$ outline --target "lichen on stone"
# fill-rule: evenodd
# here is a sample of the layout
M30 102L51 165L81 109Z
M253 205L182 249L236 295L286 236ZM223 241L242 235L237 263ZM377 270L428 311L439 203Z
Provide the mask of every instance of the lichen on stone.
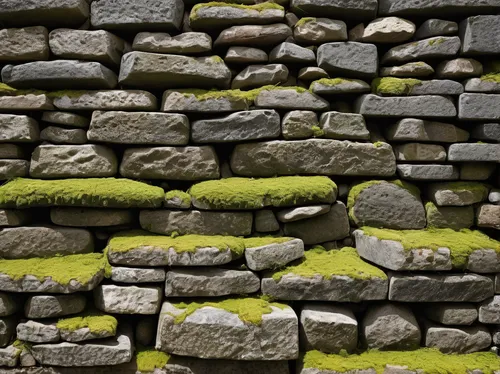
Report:
M64 330L69 332L73 332L80 329L88 328L90 332L95 333L101 333L106 332L113 336L116 334L118 323L117 319L114 316L97 313L89 313L85 315L59 319L56 326L61 330Z
M431 46L438 45L439 45L445 42L447 40L444 38L440 38L436 39L433 39L429 40L428 44Z
M170 359L170 355L164 352L158 351L154 349L147 347L137 347L136 360L137 370L142 373L152 372L156 369L161 369L165 367Z
M451 191L458 194L469 191L485 197L487 196L489 191L489 187L483 183L477 182L463 182L460 181L456 182L448 182L443 184L443 188Z
M261 12L272 9L285 11L283 7L277 4L270 2L266 2L258 4L252 5L247 5L225 2L208 2L206 3L200 3L195 5L192 9L190 15L190 20L193 21L199 19L197 13L200 9L204 8L217 7L228 7L240 9L248 11L254 11Z
M377 78L372 81L372 92L376 94L383 95L410 95L414 87L422 84L422 81L417 79L409 78L384 77L382 78Z
M322 78L311 83L310 88L312 90L314 84L321 84L321 85L333 87L342 84L351 82L355 82L355 80L343 78Z
M294 27L299 27L307 23L312 22L316 22L317 18L313 17L304 17L298 20Z
M166 193L165 198L167 200L171 200L176 198L181 200L183 204L188 205L192 204L191 203L191 196L186 192L179 190L171 190Z

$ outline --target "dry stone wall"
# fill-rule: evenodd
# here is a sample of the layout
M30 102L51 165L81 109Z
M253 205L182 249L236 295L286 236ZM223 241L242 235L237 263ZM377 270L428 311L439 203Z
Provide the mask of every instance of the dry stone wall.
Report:
M77 374L122 373L189 374L321 374L500 373L500 231L500 0L299 0L208 2L193 0L0 0L0 228L0 374Z

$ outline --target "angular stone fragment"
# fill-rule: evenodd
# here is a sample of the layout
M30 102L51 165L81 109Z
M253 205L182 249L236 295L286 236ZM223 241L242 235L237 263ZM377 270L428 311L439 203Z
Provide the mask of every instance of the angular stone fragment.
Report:
M482 162L496 162L500 163L500 144L471 143L459 143L450 145L448 152L448 161L459 161Z
M348 94L365 93L371 91L370 85L364 81L353 79L333 78L335 79L321 79L312 83L310 87L311 91L316 94L320 95L343 94Z
M214 179L219 177L219 167L217 157L214 150L211 146L203 146L199 147L189 146L187 147L166 147L144 148L133 148L125 150L120 167L120 174L126 178L153 179L188 180L197 180Z
M331 175L370 176L375 175L393 176L395 172L395 159L391 147L386 144L376 147L370 143L356 143L344 141L321 139L313 139L300 141L275 141L236 145L231 158L231 168L237 174L252 177L270 177L278 175L312 174Z
M459 96L458 111L458 117L462 120L497 120L500 116L500 95L475 93L465 93Z
M412 141L450 143L464 142L469 139L469 133L451 124L421 120L420 119L406 118L408 119L403 119L394 124L387 127L386 134L387 139L391 141Z
M0 292L0 317L5 317L13 314L19 309L19 305L17 300L12 295L8 293Z
M1 366L10 367L16 367L18 364L19 357L21 353L21 349L17 348L13 345L10 345L5 348L0 348L0 364Z
M258 246L252 246L250 245L245 248L245 258L247 266L252 270L256 271L279 268L291 262L292 261L303 257L304 251L304 243L299 239L294 239L280 243L274 243Z
M481 63L476 60L472 59L458 58L453 60L444 61L439 64L436 69L436 76L440 78L457 79L462 79L476 76L480 76L483 72L483 67Z
M316 113L312 111L292 111L285 114L282 120L281 126L283 137L288 140L291 139L304 139L312 137L314 134L313 127L319 127L318 117Z
M429 0L423 3L418 0L380 0L379 9L379 14L388 15L415 16L420 16L422 17L435 15L438 12L448 12L449 15L460 15L495 12L499 10L500 6L496 0L487 0L480 2L473 0Z
M412 37L416 29L415 24L407 20L396 17L386 17L384 18L378 18L370 22L365 28L363 24L357 26L349 32L349 40L362 42L379 43L401 43L406 41Z
M214 44L215 47L232 46L253 46L258 47L273 46L284 41L289 37L292 36L292 30L287 25L278 23L276 24L262 26L258 25L254 25L234 26L224 30L220 33Z
M479 309L479 322L486 324L500 324L500 296L494 296L493 298L486 300L480 304Z
M500 32L500 27L499 25L500 17L493 15L482 15L480 16L470 17L460 23L460 34L462 41L462 53L467 55L488 54L495 54L500 53L500 37L498 36Z
M266 52L260 49L248 47L240 47L234 46L229 48L224 59L226 62L233 63L243 64L258 63L263 63L268 62L268 56Z
M0 144L0 159L24 159L26 158L26 154L22 146L14 144ZM0 127L1 125L1 115L0 117Z
M358 114L335 112L325 112L320 116L319 126L323 132L325 138L345 140L367 140L370 138L370 134L367 128L363 116Z
M176 30L180 29L183 16L184 8L183 0L144 0L139 3L133 0L100 0L91 4L91 25L97 29L122 30L139 30L143 31L158 30Z
M280 63L297 63L302 64L309 63L313 63L316 61L316 57L314 51L310 49L302 47L296 44L288 42L283 42L276 46L270 53L269 58L269 62Z
M381 64L398 63L421 59L444 58L454 56L459 52L461 44L459 37L432 37L434 38L425 39L420 41L409 43L394 47L387 52L381 59Z
M478 209L477 214L477 226L482 227L492 228L500 230L500 205L494 205L484 204Z
M108 91L81 91L77 94L62 94L58 97L54 98L54 104L58 109L65 110L153 110L157 110L157 104L156 97L149 92L136 90L110 90Z
M32 154L30 169L30 176L34 178L42 178L47 179L77 177L105 177L114 176L117 171L117 160L113 151L109 148L99 145L41 145L36 148Z
M406 143L408 144L399 145L394 148L397 161L427 161L431 162L440 161L446 161L446 151L444 147L439 145L430 144L414 143Z
M2 46L2 50L0 52L0 61L13 61L15 62L41 60L48 60L49 56L48 39L48 32L46 28L41 26L37 26L35 27L28 27L17 29L4 29L0 31L0 42Z
M112 267L111 280L115 282L124 283L130 283L134 284L139 283L151 283L164 282L166 278L166 271L162 268L154 268L150 269L142 268L116 267Z
M2 70L2 81L7 84L15 88L51 90L92 89L113 89L117 84L117 78L115 73L98 62L87 62L72 60L55 60L53 61L44 61L32 62L16 66L10 65L5 66Z
M425 332L425 346L431 348L436 348L445 353L458 353L463 354L477 352L488 348L491 344L491 335L486 327L480 325L464 327L444 327L429 325Z
M455 180L459 179L459 170L458 166L450 165L434 165L424 164L420 165L412 164L398 164L397 167L398 176L402 179L413 181L432 181Z
M199 32L188 32L173 36L166 33L157 33L141 32L136 35L132 46L133 50L137 51L159 53L178 54L187 55L205 53L210 52L212 48L212 39L208 34Z
M280 226L273 211L266 209L264 210L260 210L255 212L255 230L258 232L274 232L279 230Z
M24 311L25 317L37 319L42 318L52 318L75 314L82 312L86 305L86 299L84 295L79 293L71 295L37 295L28 297L24 306Z
M252 65L247 67L234 77L231 86L232 89L246 89L259 87L267 85L276 85L284 83L288 80L289 70L284 64L270 64L268 65Z
M416 32L415 37L418 40L424 39L436 36L443 36L454 35L458 33L459 28L456 22L439 19L428 19L422 23Z
M292 222L310 218L322 215L328 213L332 207L329 205L314 205L316 206L311 206L292 208L282 210L277 213L277 217L279 221L284 222Z
M212 96L210 95L211 91L206 91L206 94L197 95L189 91L177 90L166 90L163 96L162 110L166 112L185 112L214 113L242 111L249 110L251 102L246 98L240 95L233 95L234 91L221 91L221 95Z
M295 87L288 88L284 87L283 88L262 90L255 99L255 106L258 108L266 108L288 110L294 109L301 110L323 111L329 109L329 103L324 99L306 90Z
M18 143L29 143L39 141L39 127L37 121L29 117L22 115L0 114L0 142L3 143L13 142Z
M474 223L474 210L472 206L460 207L444 207L436 206L433 202L428 202L426 206L427 226L437 228L450 228L454 230L459 230L472 227Z
M359 97L355 104L355 111L363 115L373 117L410 117L431 118L439 117L452 118L456 116L457 112L453 101L447 97L431 95L427 96L395 97L382 97L371 94Z
M23 177L28 175L29 166L29 162L24 160L0 160L0 180L9 180L18 177Z
M488 198L490 203L497 205L500 205L500 190L498 189L492 189L489 194L489 196Z
M18 324L16 329L17 333L17 339L33 343L47 343L58 342L60 339L60 333L55 323L45 322L27 321L27 322Z
M54 108L52 100L48 98L45 94L26 94L28 95L10 96L0 96L0 111L23 111L46 110L53 110Z
M478 319L478 312L476 306L473 304L447 303L439 303L437 304L428 304L424 309L425 316L431 320L446 325L471 325Z
M40 132L40 139L54 144L83 144L87 143L87 132L82 129L65 129L53 126L48 126Z
M440 183L432 184L427 187L427 194L430 200L440 206L466 206L475 204L483 201L487 199L489 190L487 186L480 183L468 182L450 182L448 183Z
M490 277L474 274L458 274L406 275L395 273L389 273L389 300L405 302L479 302L493 296L494 292L494 286L493 281Z
M186 145L189 141L189 120L185 115L177 114L139 112L93 111L92 120L87 135L90 141L125 144L147 144L170 145Z
M294 32L294 38L297 42L308 45L315 44L321 44L331 42L343 41L347 40L347 27L344 21L334 20L327 18L303 18L295 25Z
M56 207L51 209L50 214L51 221L56 225L78 227L102 227L124 225L130 224L133 222L134 216L130 210L120 209L103 209L81 208L58 208Z
M351 19L372 19L376 16L377 8L377 1L371 0L360 2L348 0L291 0L291 10L298 15L304 13L315 16L324 16L334 18L345 17Z
M490 79L487 75L480 78L471 78L464 82L465 90L466 92L487 93L500 93L500 83L495 80L495 78Z
M30 221L29 215L25 211L19 210L14 210L0 209L0 227L11 227L20 226L25 224Z
M339 74L345 76L352 76L358 78L372 78L377 74L378 68L378 55L376 46L372 44L368 44L353 42L338 42L336 43L327 43L323 44L318 48L317 55L317 60L318 66L322 68L330 74Z
M162 291L160 287L132 286L119 286L110 284L108 285L101 285L94 290L94 301L97 308L107 313L126 314L138 314L142 315L157 314L160 309L162 296Z

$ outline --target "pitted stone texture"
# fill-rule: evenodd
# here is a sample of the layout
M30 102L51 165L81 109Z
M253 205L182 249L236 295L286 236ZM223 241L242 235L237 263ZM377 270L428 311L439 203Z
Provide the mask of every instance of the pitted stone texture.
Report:
M53 110L54 108L52 100L48 98L45 94L26 94L28 95L10 96L0 96L0 111L28 111L49 110Z
M7 259L14 259L38 257L49 257L57 255L64 255L88 253L93 252L94 248L93 236L89 231L81 229L64 228L52 226L30 226L26 227L6 228L0 230L0 256Z
M84 328L79 328L75 330L69 330L61 329L59 330L60 334L62 340L69 342L83 342L89 340L101 339L109 337L115 336L115 331L103 330L92 331L87 327L82 327Z
M126 144L147 144L170 145L186 145L189 141L189 119L184 115L179 114L136 112L94 111L92 117L90 128L87 134L89 140L99 142Z
M456 56L459 51L461 44L459 37L435 37L394 47L387 52L381 59L381 63L385 64L396 63L400 63L422 59L443 58Z
M488 329L484 326L479 325L463 327L443 327L436 325L429 325L425 332L425 346L431 348L436 348L445 353L456 353L463 354L481 351L489 347L492 341L491 335Z
M0 348L6 347L14 336L15 336L16 328L16 319L12 317L7 317L9 318L0 318Z
M13 87L21 89L63 90L82 89L113 89L117 84L117 78L115 73L98 62L87 62L72 60L55 60L53 61L44 61L32 62L16 66L8 65L3 68L1 73L3 82Z
M447 154L445 148L440 145L429 144L415 143L406 143L408 144L399 145L394 147L396 158L396 160L401 161L412 161L429 162L433 162L446 161Z
M163 96L162 107L162 111L166 112L189 113L216 113L218 114L226 112L247 111L250 107L250 102L244 98L227 95L226 97L209 98L201 100L198 100L194 94L184 93L181 89L180 91L172 90L166 90Z
M341 350L352 351L356 349L358 340L358 324L352 311L344 306L338 306L326 304L305 304L300 314L301 330L301 341L307 350L319 350L326 353L339 353Z
M308 48L305 48L293 43L287 42L283 42L276 46L270 53L269 58L269 62L280 63L297 63L301 64L310 63L316 63L316 57L314 51Z
M166 89L192 86L191 80L196 80L196 86L200 88L216 88L225 89L229 88L231 79L231 72L221 59L217 56L207 57L191 57L176 55L141 52L131 52L124 55L121 62L119 80L120 84L130 87L157 89Z
M255 212L255 230L258 232L274 232L279 230L280 226L273 211L271 210L266 209L260 210Z
M276 243L265 245L258 247L249 247L245 248L245 258L248 268L254 271L258 271L268 269L273 269L281 267L292 261L303 257L304 253L304 244L302 240L298 239L294 239L281 243Z
M2 50L0 52L0 61L14 61L19 62L23 61L44 60L48 60L49 56L48 39L48 32L45 27L37 26L35 27L28 27L17 29L4 29L0 31L0 42L2 46Z
M313 127L319 127L318 115L312 111L297 111L292 111L285 114L282 120L282 124L281 125L283 137L288 140L295 139L304 139L312 137L314 134Z
M37 121L29 117L22 115L0 114L0 143L6 143L10 142L21 143L29 143L39 141L39 127Z
M56 225L78 227L102 227L124 225L130 224L135 220L132 211L123 209L111 209L71 208L72 207L65 208L53 207L50 212L50 217L52 222Z
M353 0L291 0L291 9L294 13L299 14L305 13L309 15L318 16L323 16L335 18L345 17L351 19L372 19L376 16L377 6L377 0L369 0L361 2Z
M16 210L0 209L0 227L12 227L21 226L29 222L31 218L29 214L25 211L20 210Z
M83 144L87 143L87 132L82 129L66 129L58 127L52 126L48 126L40 132L40 139L46 141L50 143L59 144Z
M9 180L18 177L23 177L28 176L29 172L29 162L24 160L0 160L0 180Z
M217 156L214 149L210 146L203 146L199 147L191 146L185 147L166 147L144 148L132 148L125 150L120 167L120 174L124 177L136 179L161 179L193 181L219 178L220 173Z
M474 274L458 274L406 275L394 273L390 273L389 288L389 300L393 301L410 302L479 302L493 296L494 292L494 286L493 281L490 277Z
M148 210L140 212L140 222L143 229L156 233L169 235L176 231L181 235L189 234L210 235L219 235L242 236L249 235L252 229L253 217L252 212L221 212L193 210L189 211Z
M460 207L443 207L437 206L432 203L428 203L426 206L427 222L428 227L443 228L450 228L456 230L460 230L465 228L469 228L474 225L474 209L472 206Z
M313 18L311 19L306 19L308 22L298 23L294 28L294 39L298 42L306 45L315 44L319 45L324 43L331 42L343 41L347 40L347 27L344 21L334 20L327 18Z
M455 106L451 98L442 96L433 95L404 97L382 97L372 94L368 94L360 97L356 100L355 107L356 112L368 117L400 117L435 118L435 117L454 118L457 113Z
M381 77L385 77L389 76L405 78L416 78L427 77L434 73L434 69L428 64L424 62L420 61L421 62L410 62L400 66L386 67L380 69L379 74Z
M233 78L231 86L232 89L244 89L255 88L267 85L276 85L284 83L288 80L289 72L288 68L282 64L271 64L267 65L250 65Z
M115 282L124 283L151 283L164 282L166 277L166 271L162 268L154 268L150 269L140 268L118 267L112 267L111 280Z
M330 74L340 74L346 76L352 76L356 78L371 78L376 76L378 69L378 55L376 46L372 44L368 44L353 42L337 42L335 43L327 43L323 44L318 48L317 55L317 60L318 66L322 68Z
M411 90L411 95L459 95L464 92L464 88L462 84L458 82L452 80L438 79L434 79L436 80L422 81L422 83L414 86Z
M480 304L479 309L479 322L486 324L500 324L500 296L494 296L493 298L486 300Z
M331 208L331 205L316 205L312 206L308 206L291 208L279 211L277 215L278 220L285 223L297 221L315 217L318 216L323 215L329 212Z
M457 161L464 162L462 161L477 162L495 162L500 163L500 144L492 144L470 143L472 144L465 143L453 144L448 148L448 161Z
M182 0L141 0L140 4L134 0L98 0L91 3L91 25L97 29L122 30L176 30L180 29L184 10L184 5Z
M477 183L475 188L470 188L465 186L443 183L435 183L437 184L432 184L427 187L427 194L430 200L434 202L436 205L443 206L466 206L475 204L486 200L488 196L488 188L479 188L483 184Z
M461 79L478 76L483 73L483 67L481 63L476 60L472 59L460 58L452 60L444 61L439 64L436 69L436 76L440 78L457 79Z
M478 209L477 214L477 226L481 227L492 228L500 230L500 205L494 205L484 204Z
M387 127L386 136L389 141L403 142L406 141L432 142L447 143L464 142L469 139L469 133L466 131L451 124L446 123L429 121L410 118L403 119L394 124Z
M111 149L100 145L41 145L36 148L32 154L30 169L30 176L34 178L40 178L44 179L55 178L86 177L109 177L115 175L118 167L116 155Z
M54 99L54 104L58 109L65 110L153 110L157 110L157 104L156 97L149 92L136 90L112 90L108 91L81 91L81 95L62 95Z
M44 112L41 119L42 121L56 124L69 127L88 128L91 121L86 117L72 113L55 111L53 112Z
M171 356L166 366L162 371L158 371L158 374L195 374L200 373L207 374L253 374L257 373L262 374L289 374L289 370L287 361L248 361L226 360L205 360L191 357ZM81 373L84 374L91 374L89 373Z
M500 95L491 94L469 93L464 93L459 98L458 109L459 113L458 115L460 120L498 120L500 117Z
M500 28L499 23L500 17L493 15L483 15L479 16L470 17L460 23L460 35L462 39L462 53L467 55L488 54L495 54L500 53L500 36L499 38Z
M401 43L410 39L415 32L415 24L407 20L396 17L387 17L383 18L378 18L370 22L366 27L362 24L358 25L349 32L349 40L362 42L379 43Z
M219 296L249 294L254 293L260 290L260 279L257 275L250 271L245 271L214 268L207 268L203 269L172 269L168 271L166 276L165 295L168 297L212 297Z
M202 119L192 122L192 126L191 136L194 143L219 143L265 139L271 139L280 137L281 130L279 114L273 110L252 110L250 111L242 111L225 116L213 119Z
M329 102L319 96L312 93L306 90L302 91L299 91L295 88L288 88L284 87L279 89L263 90L257 96L254 103L257 108L267 108L281 110L290 110L294 109L301 110L324 111L329 109Z
M132 46L133 50L145 52L177 54L187 55L205 53L210 52L212 48L212 38L207 34L199 32L186 32L175 36L171 36L166 33L157 33L141 32L136 35Z
M439 12L447 12L447 14L462 15L478 13L487 13L499 11L500 5L497 0L485 0L479 2L475 0L425 0L425 2L418 0L380 0L379 9L379 14L388 15L415 16L432 16Z
M324 133L323 137L327 138L345 140L367 140L370 138L370 134L368 130L363 116L358 114L335 112L324 112L320 117L319 126Z
M8 293L0 292L0 317L4 317L9 316L15 313L19 308L19 301L12 295Z
M240 47L234 46L229 48L224 59L226 62L233 63L242 64L259 63L263 63L268 62L268 56L266 52L260 49L248 47Z
M288 306L283 309L271 306L272 312L262 315L262 323L259 325L243 322L237 315L222 309L211 307L204 307L197 310L180 323L175 323L175 316L182 313L184 309L179 309L169 302L165 302L161 311L156 344L157 349L178 355L205 358L246 360L285 360L296 359L298 355L298 320L293 310ZM203 344L209 339L212 344Z
M0 144L0 159L25 159L26 157L26 153L22 146L14 144Z
M346 94L366 93L371 91L370 85L362 80L354 79L340 79L340 82L333 80L334 84L329 84L321 81L313 82L311 85L311 91L316 94L321 95Z
M355 143L347 141L320 139L313 139L300 141L273 141L236 145L231 158L231 168L235 174L252 177L272 177L278 175L313 174L328 175L371 176L375 175L386 176L393 176L396 168L394 154L391 147L385 143L378 147L368 143Z
M41 295L31 296L25 301L24 310L25 317L37 319L42 318L52 318L65 316L80 313L85 309L86 303L86 297L82 294L75 294L71 295Z
M108 313L123 314L135 314L144 315L157 314L160 309L162 296L162 291L160 287L119 286L110 284L108 285L102 285L96 288L93 293L95 305L98 309Z
M215 47L234 46L245 46L260 47L273 46L284 41L289 37L292 36L292 30L286 24L274 24L270 25L254 25L234 26L224 30L220 33L214 44Z
M60 333L55 323L45 322L27 321L27 322L18 324L16 329L17 335L17 339L28 342L33 343L49 343L58 342L60 339Z
M432 181L455 180L459 179L459 167L452 165L432 165L424 164L420 165L410 164L397 164L397 170L398 174L401 179L413 181Z
M480 78L471 78L464 82L465 92L486 93L500 93L500 83L493 80L484 79Z
M478 312L476 306L473 304L447 303L441 303L437 304L428 304L424 309L425 316L431 320L446 325L471 325L478 319Z
M457 34L459 30L458 25L456 22L432 18L434 19L429 19L423 22L417 30L415 36L416 40L424 39L436 36L442 36L453 35Z
M8 367L13 367L17 366L19 357L21 353L20 349L13 346L14 345L10 345L5 348L0 348L0 365Z

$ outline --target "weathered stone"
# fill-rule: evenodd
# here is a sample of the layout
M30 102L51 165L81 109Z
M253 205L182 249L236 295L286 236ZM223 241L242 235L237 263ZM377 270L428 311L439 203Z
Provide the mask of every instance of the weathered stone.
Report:
M130 224L133 222L134 216L130 210L120 209L104 209L78 208L65 208L53 207L50 212L50 217L52 222L57 225L79 227L102 227L124 225Z
M389 67L381 68L379 74L381 77L385 77L389 76L405 78L405 77L414 78L426 77L434 73L434 69L429 65L424 62L411 62L400 66Z
M0 42L2 46L2 50L0 52L0 61L13 61L17 62L39 60L48 60L49 56L48 39L48 33L47 28L40 26L15 29L4 29L0 31Z
M314 94L307 90L300 90L293 87L289 88L283 87L284 88L264 90L260 91L255 100L255 106L258 108L266 108L282 110L292 110L290 109L304 110L323 111L329 109L329 104L326 100L315 94Z
M149 92L136 90L112 90L108 91L81 91L79 95L74 95L62 94L58 97L54 99L54 104L58 109L65 110L153 110L157 110L157 104L156 97Z
M48 126L40 132L40 139L51 143L58 144L83 144L87 143L87 132L82 129L66 129L54 126Z
M124 41L116 36L104 30L95 30L91 31L85 30L55 29L49 35L49 43L51 52L58 58L84 60L96 61L108 65L114 66L119 65L126 45Z
M94 111L92 117L90 128L87 134L89 140L100 142L126 144L147 144L170 145L186 145L189 141L189 119L184 115L176 114L140 112L133 113L129 112L99 111Z
M431 320L446 325L471 325L478 319L478 312L476 306L472 304L448 303L440 303L436 304L429 304L424 309L425 316Z
M474 143L459 143L450 145L448 149L448 161L459 161L482 162L496 162L500 163L500 144Z
M431 142L449 143L464 142L469 139L469 133L451 124L427 121L418 119L409 118L407 119L403 119L394 124L387 127L386 136L389 141L408 141Z
M363 337L370 349L387 350L407 350L416 348L420 345L421 335L419 326L411 309L404 305L392 304L383 304L371 307L365 315L362 324Z
M457 34L459 30L458 25L456 22L439 19L428 19L422 23L416 32L415 37L418 40L424 39L436 36L444 36L453 35Z
M500 31L499 23L500 17L493 15L483 15L479 16L470 17L460 23L460 34L462 41L462 53L467 55L488 54L495 54L500 53L500 38L498 35Z
M439 64L436 69L436 76L440 78L457 79L461 79L478 76L483 73L483 67L481 63L476 60L472 59L460 58L452 60L444 61Z
M297 63L301 64L308 63L316 63L316 57L314 51L310 49L302 47L296 44L288 42L283 42L276 46L270 53L269 58L269 62L280 63Z
M203 97L203 99L198 99L194 93L171 90L166 90L163 96L162 110L166 112L183 112L215 113L219 114L225 112L232 112L249 110L250 106L250 102L243 97L230 95L228 90L228 95L217 97Z
M345 205L341 202L336 202L331 208L329 212L323 215L294 222L289 222L284 225L284 231L286 235L302 239L306 245L316 244L336 240L342 239L349 235L349 222L346 211Z
M166 33L159 33L140 32L135 37L132 48L137 51L159 53L178 54L187 55L205 53L210 52L212 48L212 38L207 34L199 32L186 32L175 36L171 36Z
M196 86L200 88L218 88L225 89L229 88L231 79L231 73L221 58L217 56L207 57L191 57L176 55L141 52L129 52L123 56L120 68L119 82L124 85L131 87L161 89L188 87L192 86L191 80L196 80Z
M280 226L277 220L275 215L272 210L264 209L266 210L260 210L255 212L255 230L258 232L274 232L279 230Z
M366 93L371 91L370 85L363 81L355 79L345 79L340 78L336 79L330 79L326 80L324 79L311 83L311 91L316 94L321 95L344 94Z
M200 147L189 146L185 147L166 147L144 148L132 148L125 150L120 167L120 173L123 177L140 179L198 180L213 179L219 177L219 167L217 157L214 150L211 146L202 146Z
M431 80L427 81L421 81L421 83L412 87L411 90L410 95L459 95L464 92L464 88L462 84L458 82L451 80Z
M46 226L29 226L27 227L5 228L0 231L0 256L7 259L14 259L38 257L45 257L93 252L94 248L93 237L89 231L81 229L76 229Z
M225 212L203 211L192 210L190 211L146 210L140 212L140 222L143 229L156 233L169 235L176 231L181 235L189 234L210 235L220 235L243 236L251 234L253 216L251 212Z
M372 19L376 16L377 8L377 2L374 0L370 0L361 2L349 0L291 0L291 9L294 13L299 14L305 13L311 15L318 15L335 18L345 17L351 19Z
M70 127L89 128L90 120L86 117L79 115L71 113L63 112L44 112L42 116L42 121L61 125Z
M24 160L0 160L0 180L9 180L18 177L23 177L28 176L29 162Z
M63 328L59 329L60 335L62 340L69 342L83 342L89 340L101 339L110 337L115 336L116 332L111 330L104 330L106 329L93 331L86 327L82 328L78 328L74 330L67 330Z
M347 27L344 21L334 20L327 18L304 18L296 24L294 30L294 39L298 42L308 45L313 44L321 44L331 42L343 41L347 40Z
M3 68L1 73L3 82L15 88L51 90L88 89L113 89L117 84L117 78L115 73L98 62L85 62L73 60L56 60L52 61L42 61L32 62L14 66L9 64Z
M324 69L317 67L305 67L300 69L297 78L299 80L306 81L308 82L318 80L324 78L328 78L329 76Z
M426 275L406 275L395 273L390 273L389 288L389 300L405 302L479 302L493 296L494 292L494 286L493 281L490 277L474 274L452 274L440 275L436 274Z
M45 322L27 321L27 322L18 324L16 329L17 333L17 339L33 343L47 343L58 342L60 339L60 333L55 323Z
M431 348L436 348L445 353L458 353L463 354L481 351L487 348L491 345L491 335L486 327L481 325L462 327L444 327L429 324L426 329L425 334L425 346Z
M14 210L0 209L0 227L11 227L20 226L25 224L30 221L30 216L27 212L20 210Z
M395 97L382 97L371 94L367 94L358 98L355 104L355 111L360 114L371 117L411 117L430 118L441 117L452 118L456 116L457 112L454 104L451 98L447 97L431 95L427 96Z
M332 139L367 140L370 138L370 134L368 130L363 116L358 114L335 112L326 112L321 115L319 123L319 126L323 132L323 137Z
M109 148L99 145L41 145L36 148L32 154L30 169L30 176L34 178L58 178L81 177L105 177L114 176L117 171L117 160L113 151Z
M488 79L487 76L480 78L471 78L464 82L465 90L466 92L487 93L500 93L500 83L495 81L494 79Z
M494 205L484 204L478 209L477 216L477 225L480 227L494 228L495 229L500 230L500 205Z
M368 176L377 175L392 176L395 172L395 158L391 147L387 143L377 147L370 143L355 143L347 141L320 139L313 139L300 141L275 141L236 145L231 158L231 168L237 174L252 177L270 177L278 175L312 174L331 175Z
M44 94L26 94L28 95L8 96L0 96L0 111L22 111L53 110L54 108L51 100Z
M420 165L412 164L397 164L397 171L400 178L413 181L432 181L455 180L459 179L459 167L452 165L434 165L424 164Z
M282 222L292 222L310 218L326 214L330 211L331 207L330 205L316 205L314 206L308 206L291 208L279 211L277 215L278 220Z
M288 79L289 72L287 67L282 64L271 64L267 65L250 65L233 78L231 86L232 89L246 89L259 87L267 85L275 85L285 83Z
M180 193L184 191L179 191L181 192L175 193L171 196L166 196L165 198L164 205L166 208L177 209L190 209L192 204L189 195L184 195Z
M281 267L296 259L303 257L304 251L304 243L299 239L293 239L282 243L274 243L257 247L247 247L245 250L245 257L247 266L252 270L257 271L268 269L273 269Z
M480 183L462 184L464 183L438 183L434 184L427 185L427 194L430 200L440 206L466 206L475 204L486 200L488 196L488 188Z
M233 63L243 64L260 63L264 63L268 62L268 56L266 52L260 49L248 47L243 47L231 46L228 50L224 59L226 62Z
M358 324L352 311L345 307L326 304L306 304L302 309L300 316L301 340L306 350L319 350L326 353L338 353L342 350L351 351L355 350L357 346L358 336Z
M493 298L486 300L480 304L479 309L479 322L486 324L500 324L500 296L494 296Z
M474 222L474 210L472 206L460 207L440 207L430 202L426 204L426 209L427 223L428 227L441 228L450 228L454 230L459 230L473 226Z
M203 307L196 310L179 323L174 318L185 311L166 301L161 311L156 344L157 349L174 354L204 358L251 360L283 360L296 359L298 355L298 319L291 307L285 306L283 309L270 305L272 312L262 315L262 322L258 325L250 322L246 323L240 319L238 315L216 307ZM193 342L205 341L209 337L212 344L193 344Z
M29 143L39 141L39 127L37 121L29 117L22 115L0 114L0 142L3 143L13 142L18 143Z
M292 30L286 24L279 24L265 25L254 25L234 26L224 30L220 33L214 44L215 47L232 46L254 46L259 47L264 46L273 46L284 41L289 37L292 36Z
M13 367L17 366L18 362L19 356L21 353L21 349L17 348L14 345L10 345L5 348L1 349L0 347L0 365L3 366L9 367Z
M260 279L257 275L250 271L230 270L215 268L206 268L204 269L173 269L167 272L166 278L165 295L168 297L210 297L230 295L235 294L237 295L254 293L260 290Z
M111 280L115 282L124 283L149 283L164 282L166 278L166 271L162 268L154 268L150 269L142 268L116 267L112 267Z
M317 60L318 66L322 68L330 74L340 74L344 76L353 76L357 78L372 78L377 74L378 68L378 55L376 46L372 44L368 44L353 42L338 42L336 43L327 43L323 44L318 48L317 55Z
M0 318L0 348L3 348L7 346L11 341L13 336L15 336L16 326L16 322L15 318L9 317L7 318Z
M19 356L19 363L21 367L32 367L36 366L36 361L30 351L25 347L24 346Z
M313 128L319 127L319 123L317 114L312 111L292 111L285 114L283 118L281 126L283 137L288 140L289 139L304 139L312 137L314 134Z
M429 144L415 143L406 143L408 144L399 145L394 147L396 158L396 160L401 161L427 161L431 162L438 161L446 161L446 151L444 147L440 145Z
M465 93L460 95L458 105L458 117L462 120L498 120L500 117L500 95L475 93Z
M26 153L22 146L21 145L13 144L0 144L0 159L25 159L26 157ZM0 118L0 122L1 124L1 120Z
M24 306L24 313L27 318L32 318L36 319L43 318L52 318L75 314L82 312L85 308L86 304L86 297L82 294L75 294L71 295L37 295L28 297Z
M0 292L0 317L4 317L9 316L13 314L19 309L19 305L17 300L12 295L8 293Z
M449 16L454 15L459 15L479 13L485 13L496 12L500 7L496 0L488 0L480 2L473 0L427 0L424 4L418 0L380 0L379 9L379 14L388 15L415 16L432 16L436 14L436 12L446 12Z
M349 40L354 41L376 43L400 43L409 40L415 32L416 26L411 21L396 17L387 17L383 18L378 18L370 22L366 27L362 24L358 25L349 32Z
M138 314L142 315L157 314L160 309L162 297L162 291L160 287L132 286L119 286L110 284L108 285L101 285L94 290L94 301L97 308L107 313L126 314Z
M138 3L133 0L100 0L91 4L91 25L97 29L124 30L139 30L143 31L150 30L176 30L180 29L184 10L184 3L180 0L145 0Z
M419 41L405 44L391 48L381 59L381 64L398 63L421 59L444 58L454 56L459 52L461 44L459 37L435 37Z

